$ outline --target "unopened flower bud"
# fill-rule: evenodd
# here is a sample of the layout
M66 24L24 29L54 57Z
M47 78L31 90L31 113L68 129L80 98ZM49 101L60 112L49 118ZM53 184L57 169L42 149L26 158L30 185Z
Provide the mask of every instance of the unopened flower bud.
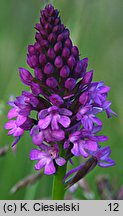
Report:
M62 43L60 41L56 43L54 47L54 50L57 54L62 48Z
M48 35L45 30L41 29L40 32L41 35L44 39L47 38Z
M41 26L40 23L38 23L35 25L35 29L39 31L41 30Z
M93 76L93 70L92 70L88 72L84 75L82 82L85 86L86 85L90 83L91 83Z
M49 48L48 51L48 56L52 61L55 57L56 56L53 48Z
M39 57L39 63L43 66L46 62L47 60L45 54L41 53Z
M27 56L27 62L30 67L33 68L37 67L39 63L38 60L38 58L34 55L32 56Z
M89 92L84 92L84 94L83 92L79 98L79 102L83 105L84 105L88 102L89 96Z
M48 49L49 45L48 41L46 40L41 40L41 44L40 42L42 48L44 48Z
M69 38L65 41L65 45L70 48L72 47L72 42L70 38Z
M76 83L75 79L71 78L68 78L65 82L65 88L69 89L70 90L71 90L75 87Z
M63 51L62 52L62 57L66 58L66 60L69 56L70 55L70 51L68 47L64 47Z
M29 45L28 47L28 51L30 55L36 54L35 53L35 49L33 45Z
M58 16L55 20L54 25L57 25L61 22L59 17Z
M75 66L76 62L76 61L74 57L74 56L71 55L68 60L67 62L69 67L72 68Z
M53 77L49 77L46 81L46 85L50 87L51 88L56 88L58 84L57 80Z
M48 38L48 40L49 42L54 44L56 41L56 35L53 33L51 33Z
M44 79L43 78L43 74L41 69L40 68L36 68L34 71L35 77L36 78L40 80Z
M30 72L27 70L23 68L19 68L20 76L21 79L24 84L29 85L30 85L33 79L33 78Z
M82 59L81 63L82 61L82 72L86 72L86 69L88 65L88 58L83 58L85 59Z
M60 71L60 76L64 78L68 77L70 73L70 70L68 66L66 65L63 67L62 68Z
M77 47L75 46L73 46L71 51L74 57L80 56L79 55L79 51Z
M34 47L36 51L41 52L42 50L42 49L39 43L37 42L35 42Z
M61 57L60 56L56 57L56 58L54 63L57 68L61 68L63 65L63 61Z
M44 27L47 32L49 33L51 31L52 27L52 25L48 23L46 23Z
M44 73L48 75L52 74L54 72L54 68L52 64L48 62L45 66L44 69Z
M61 106L64 102L62 98L58 95L56 94L52 94L54 95L50 96L50 101L53 105L57 106Z

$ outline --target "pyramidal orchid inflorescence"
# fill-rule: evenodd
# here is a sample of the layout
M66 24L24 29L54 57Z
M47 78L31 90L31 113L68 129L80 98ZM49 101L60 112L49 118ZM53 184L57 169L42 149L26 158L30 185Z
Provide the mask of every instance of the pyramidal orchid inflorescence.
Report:
M94 70L87 71L88 63L88 58L81 59L78 48L74 46L70 38L70 32L61 22L58 11L50 4L41 11L40 22L36 24L35 44L28 46L27 63L34 72L33 76L26 68L19 68L20 77L22 82L30 88L29 92L24 90L20 96L16 97L15 101L8 103L12 107L8 114L9 121L5 124L5 128L9 130L8 135L13 135L15 138L13 145L17 143L24 133L25 131L29 131L30 135L35 146L30 153L30 160L37 160L35 167L36 171L44 168L44 173L48 175L54 174L59 166L63 166L74 157L93 158L97 165L105 167L114 165L114 161L108 157L111 152L110 147L101 147L99 142L103 142L109 139L105 136L99 135L96 134L102 129L102 122L97 116L97 114L105 111L108 117L108 118L116 114L110 109L111 102L107 100L107 98L110 87L104 85L104 82L92 82ZM75 170L70 172L70 174L77 170L81 171L85 165L81 165ZM30 114L35 112L35 118Z

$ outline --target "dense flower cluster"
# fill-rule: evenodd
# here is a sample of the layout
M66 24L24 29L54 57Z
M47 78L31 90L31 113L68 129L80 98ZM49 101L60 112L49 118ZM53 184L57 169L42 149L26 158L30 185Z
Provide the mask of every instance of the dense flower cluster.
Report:
M37 31L35 35L35 43L28 46L27 62L30 68L34 70L34 76L26 68L19 68L21 81L26 85L30 87L31 91L23 91L21 96L17 97L14 102L9 102L9 105L13 107L8 114L9 121L5 124L5 128L9 130L8 135L13 135L15 138L13 145L17 143L25 131L29 131L33 142L37 147L39 149L33 149L30 154L30 159L39 161L34 168L38 170L44 167L44 173L48 175L55 173L58 166L62 166L74 156L81 156L85 158L91 156L99 158L97 163L104 168L105 164L99 160L105 160L108 166L114 165L114 161L108 158L110 150L107 146L106 151L100 147L99 142L107 141L107 137L95 135L102 129L102 121L96 115L101 112L106 111L108 118L113 114L115 114L110 108L111 102L107 100L108 93L110 89L107 85L106 87L103 82L92 82L93 74L93 70L87 72L88 58L80 59L80 54L78 48L72 44L69 31L61 22L58 11L53 6L49 4L41 12L40 21L35 27ZM59 156L61 149L64 149L64 157Z

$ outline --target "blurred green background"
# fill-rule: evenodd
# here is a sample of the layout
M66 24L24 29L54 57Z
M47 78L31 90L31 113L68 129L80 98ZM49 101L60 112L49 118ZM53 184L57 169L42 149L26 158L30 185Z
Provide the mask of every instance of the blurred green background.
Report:
M97 168L90 174L86 178L91 190L94 194L94 199L101 199L97 189L95 179L99 174L103 174L107 175L110 181L114 183L114 190L117 190L123 183L123 101L122 97L123 93L123 0L54 0L53 3L55 7L59 9L62 21L70 30L73 43L78 46L81 54L81 58L88 57L89 59L89 69L95 69L94 80L97 81L104 80L106 85L112 86L108 99L112 101L112 109L118 114L118 118L107 119L105 114L101 117L104 124L102 133L109 136L109 141L108 141L102 145L110 145L112 149L111 157L116 161L116 166L107 169ZM7 120L6 114L9 109L7 102L11 96L15 96L20 95L22 90L27 88L21 83L18 74L18 66L27 67L26 62L27 45L34 42L34 35L35 31L33 27L39 19L39 11L43 8L45 4L43 0L0 0L0 148L12 142L12 137L8 137L6 132L3 127L3 126ZM29 152L33 145L28 133L23 136L23 137L17 146L16 154L12 152L11 147L8 152L4 157L0 157L0 199L50 199L52 183L52 176L44 176L34 184L20 190L16 194L11 194L10 191L11 187L21 179L28 175L35 173L34 168L34 164L29 159ZM85 199L82 190L79 187L73 196L78 199ZM77 159L74 163L77 164Z

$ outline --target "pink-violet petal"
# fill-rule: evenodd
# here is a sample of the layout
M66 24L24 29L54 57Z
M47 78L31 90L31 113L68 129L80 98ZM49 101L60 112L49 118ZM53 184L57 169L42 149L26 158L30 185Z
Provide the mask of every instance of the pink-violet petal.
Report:
M50 175L55 173L56 171L56 169L52 160L48 163L46 163L44 170L44 172L46 175Z
M63 166L66 162L66 160L64 158L60 157L59 157L55 159L55 161L59 166Z
M49 125L51 121L51 117L52 119L51 115L49 115L44 118L39 120L38 125L40 129L46 129Z
M69 126L71 122L69 117L65 116L61 116L58 120L61 125L65 128L69 127Z

